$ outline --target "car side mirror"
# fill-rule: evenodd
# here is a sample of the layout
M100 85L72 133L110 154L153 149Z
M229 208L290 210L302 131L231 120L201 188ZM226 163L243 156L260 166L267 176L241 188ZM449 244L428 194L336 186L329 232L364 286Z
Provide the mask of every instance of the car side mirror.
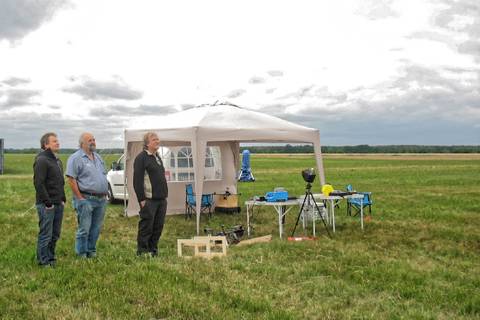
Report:
M120 167L119 163L115 162L113 162L111 166L111 168L113 171L117 171L121 169L121 165Z

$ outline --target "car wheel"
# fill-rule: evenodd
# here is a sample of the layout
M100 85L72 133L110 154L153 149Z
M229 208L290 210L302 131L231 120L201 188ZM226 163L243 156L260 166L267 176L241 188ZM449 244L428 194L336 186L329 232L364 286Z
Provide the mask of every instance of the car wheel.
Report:
M108 184L107 201L110 203L114 203L115 199L113 195L113 194L110 184Z

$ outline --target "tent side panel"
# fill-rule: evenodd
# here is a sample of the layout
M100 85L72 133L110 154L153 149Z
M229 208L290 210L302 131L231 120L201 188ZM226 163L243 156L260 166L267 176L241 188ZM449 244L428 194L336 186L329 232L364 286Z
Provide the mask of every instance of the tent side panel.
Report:
M126 177L127 185L127 192L129 196L129 199L127 207L127 216L131 216L138 215L139 209L140 209L136 195L134 191L133 184L133 164L136 156L142 151L143 147L142 142L137 141L135 142L128 142L126 146L125 159L125 169L124 173Z
M318 172L319 176L320 186L323 186L325 183L325 176L323 163L323 159L321 149L320 141L320 137L319 132L316 137L315 141L313 141L315 155Z

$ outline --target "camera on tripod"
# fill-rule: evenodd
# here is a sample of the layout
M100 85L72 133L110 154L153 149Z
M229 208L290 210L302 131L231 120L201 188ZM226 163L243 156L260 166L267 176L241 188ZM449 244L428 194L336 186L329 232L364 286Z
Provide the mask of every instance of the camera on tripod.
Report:
M314 168L310 168L302 171L302 176L305 181L305 182L309 183L313 183L315 179L316 175L315 170Z
M320 218L324 225L326 231L329 237L331 237L326 224L323 212L320 208L316 202L311 190L312 188L312 183L314 182L316 175L314 167L308 169L302 170L302 176L306 184L307 182L305 195L297 217L296 223L293 229L291 237L293 237L295 233L297 227L301 216L304 215L305 219L307 212L313 214L318 213Z

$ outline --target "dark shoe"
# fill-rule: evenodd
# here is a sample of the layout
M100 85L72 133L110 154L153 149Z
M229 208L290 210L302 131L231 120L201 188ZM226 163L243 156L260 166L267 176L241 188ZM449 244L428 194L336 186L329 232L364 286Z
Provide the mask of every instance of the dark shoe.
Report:
M39 262L38 266L39 264L39 267L44 268L54 268L54 265L53 265L49 263L41 264Z
M136 255L138 256L136 257L148 257L146 256L150 257L151 256L150 252L144 251L137 251Z
M96 258L97 254L96 256L96 252L90 252L88 253L87 253L86 257L91 259L92 258Z

